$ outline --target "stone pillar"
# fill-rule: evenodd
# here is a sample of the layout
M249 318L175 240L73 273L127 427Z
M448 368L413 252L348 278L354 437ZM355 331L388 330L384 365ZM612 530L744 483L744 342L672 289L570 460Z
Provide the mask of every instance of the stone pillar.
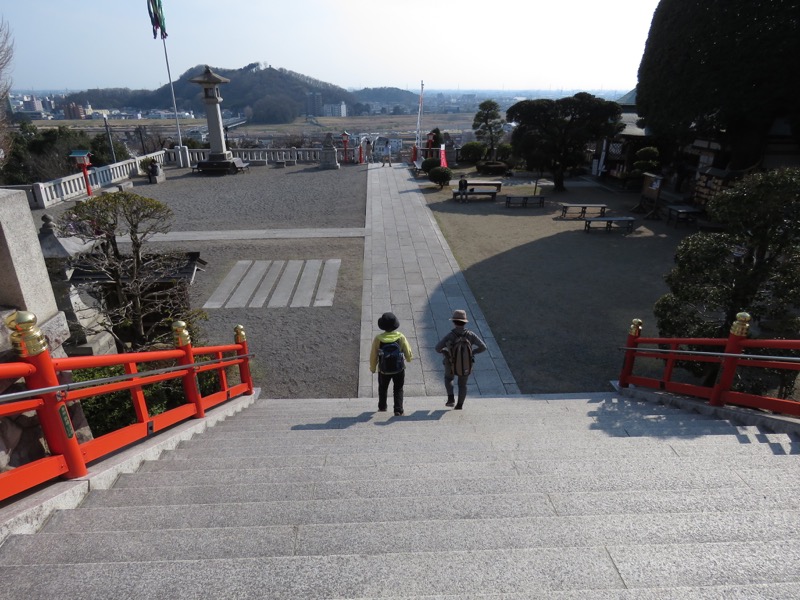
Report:
M70 336L64 313L59 311L50 282L46 265L37 240L37 234L25 192L0 189L0 282L0 312L4 317L19 309L33 312L39 316L40 326L46 337L53 356L66 356L60 346ZM0 360L15 360L7 336L0 336ZM0 381L0 391L5 388Z
M3 320L18 310L36 313L39 318L40 327L53 357L63 357L67 355L61 345L69 338L69 327L64 313L59 311L40 246L25 192L0 189L0 298L0 316ZM20 465L44 455L44 446L35 412L31 411L14 417L0 418L0 470ZM71 418L81 441L92 438L79 402L74 402L69 407ZM0 362L16 362L17 358L8 335L0 334ZM7 380L0 380L0 394L16 382Z

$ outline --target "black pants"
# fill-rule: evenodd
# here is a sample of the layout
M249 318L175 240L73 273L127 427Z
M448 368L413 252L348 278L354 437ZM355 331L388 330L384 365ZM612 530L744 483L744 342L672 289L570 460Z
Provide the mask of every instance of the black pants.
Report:
M394 412L403 412L403 389L405 374L404 370L398 373L392 374L388 374L378 373L378 384L379 410L385 410L387 407L387 402L388 388L391 381L393 384Z

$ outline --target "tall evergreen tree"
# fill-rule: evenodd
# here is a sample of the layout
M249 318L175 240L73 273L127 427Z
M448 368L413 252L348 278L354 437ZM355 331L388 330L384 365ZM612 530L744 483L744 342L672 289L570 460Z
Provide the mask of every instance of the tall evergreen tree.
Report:
M776 117L787 117L793 120L796 132L800 132L800 80L795 73L800 60L800 2L796 0L771 0L765 3L746 0L705 1L701 0L661 0L655 12L638 74L637 107L646 125L658 136L686 140L688 135L713 133L721 136L729 151L729 169L742 169L754 165L761 155L765 138Z
M621 130L621 110L618 104L598 98L583 91L573 96L556 100L542 99L520 101L507 110L507 120L517 124L512 134L512 145L515 154L526 160L529 169L544 167L553 173L555 191L565 191L564 181L567 170L580 165L585 161L585 150L587 143L606 137L611 137Z
M495 149L504 135L504 128L505 122L502 118L498 103L492 100L485 100L479 105L479 109L474 118L472 127L475 132L476 138L489 146L489 156L493 159L495 155Z

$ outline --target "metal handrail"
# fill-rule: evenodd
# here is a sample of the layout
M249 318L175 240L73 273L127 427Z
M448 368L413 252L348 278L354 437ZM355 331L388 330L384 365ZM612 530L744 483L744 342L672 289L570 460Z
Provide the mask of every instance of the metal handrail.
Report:
M700 356L710 356L726 358L736 358L744 360L767 360L800 363L800 357L789 357L765 355L754 355L699 351L670 349L644 348L640 346L634 347L619 347L620 350L653 353L678 354Z
M209 360L189 365L179 365L134 373L79 382L75 382L33 390L27 390L0 395L0 405L10 403L22 399L41 396L45 394L81 389L107 383L130 380L141 377L184 370L197 370L202 366L235 360L241 358L254 356L253 352L233 357Z

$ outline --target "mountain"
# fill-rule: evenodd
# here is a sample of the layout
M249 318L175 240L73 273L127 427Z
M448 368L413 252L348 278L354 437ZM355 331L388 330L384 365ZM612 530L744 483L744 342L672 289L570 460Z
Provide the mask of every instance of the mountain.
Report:
M288 123L306 112L307 93L318 93L321 97L321 104L337 104L344 102L349 106L358 109L365 103L374 102L386 104L414 104L417 95L395 88L374 88L351 92L335 85L284 69L277 69L257 63L252 63L239 69L211 68L214 72L231 80L220 88L224 102L224 107L236 113L243 113L255 123ZM172 97L169 85L165 85L153 91L122 88L92 89L67 95L66 103L89 104L97 108L118 109L129 107L146 110L172 106ZM205 65L197 65L183 73L173 84L178 110L190 110L203 115L202 87L189 81L205 72Z
M223 85L221 91L225 107L231 111L246 113L254 122L269 123L281 123L290 122L305 112L306 94L310 92L321 93L322 103L355 103L354 96L343 88L282 69L265 68L259 63L252 63L239 69L211 68L217 74L230 79L230 83ZM169 107L173 104L169 85L165 85L154 91L119 89L93 89L67 96L67 102L88 103L96 107L109 108L135 107L143 110ZM173 84L178 110L191 110L198 114L203 114L202 88L189 80L202 74L206 65L197 65L183 73Z

